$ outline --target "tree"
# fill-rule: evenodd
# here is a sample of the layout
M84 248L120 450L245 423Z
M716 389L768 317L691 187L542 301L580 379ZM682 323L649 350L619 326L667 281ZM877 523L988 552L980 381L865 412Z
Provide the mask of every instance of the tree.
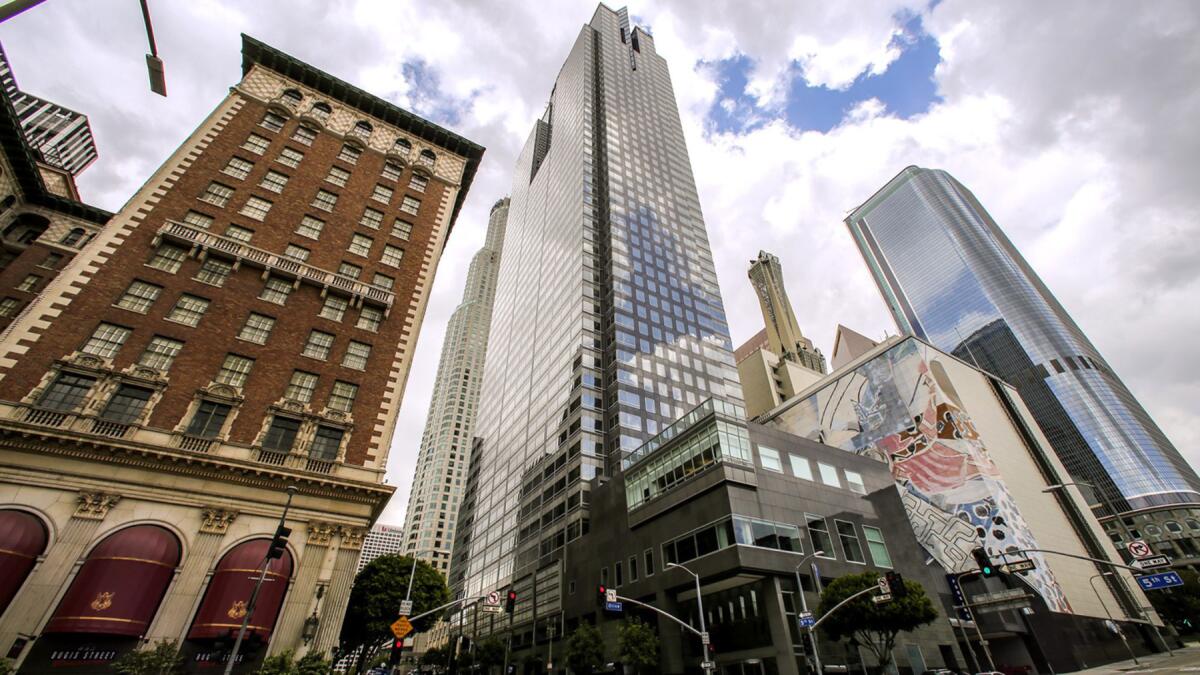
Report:
M298 661L294 660L294 652L290 649L273 656L267 657L255 675L326 675L333 665L320 654L315 652L308 653Z
M1185 585L1162 590L1157 590L1145 593L1152 605L1164 621L1174 625L1179 632L1196 632L1200 625L1200 575L1190 570L1177 570Z
M179 651L179 647L176 641L161 640L151 648L136 650L125 654L110 665L112 670L123 675L172 675L179 672L183 664L183 658Z
M871 651L882 670L891 663L896 634L902 631L908 632L935 620L939 615L921 585L911 581L904 581L907 596L876 605L869 594L848 603L833 614L826 616L829 611L850 596L877 584L878 574L868 573L841 576L824 588L818 611L823 619L822 628L834 639L850 638L852 645L862 646Z
M490 637L476 644L474 659L475 663L481 666L485 672L489 672L492 666L499 666L503 664L505 653L505 645L497 637Z
M445 650L440 648L430 648L423 653L420 660L422 665L438 665L446 663L447 654Z
M332 668L332 663L321 654L314 651L307 654L295 663L294 675L327 675Z
M658 665L659 640L657 635L651 627L636 617L622 623L618 635L618 648L621 660L625 665L633 667L636 673L652 672Z
M365 648L360 663L368 662L381 642L391 635L390 626L398 617L398 610L407 590L413 561L410 557L390 553L374 559L356 576L341 629L340 641L347 654L361 646ZM421 560L417 565L412 587L413 614L417 615L449 602L450 594L443 575ZM431 626L437 619L436 614L414 622L414 632L421 632Z
M566 647L566 662L573 672L587 674L603 664L602 640L599 630L593 625L586 623L581 623L579 627L569 635Z

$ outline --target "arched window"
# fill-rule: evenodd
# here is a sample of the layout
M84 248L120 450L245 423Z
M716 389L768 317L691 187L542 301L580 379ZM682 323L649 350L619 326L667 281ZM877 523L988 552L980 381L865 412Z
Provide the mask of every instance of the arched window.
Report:
M45 633L82 633L141 637L145 635L158 609L181 558L180 541L169 531L157 525L136 525L115 532L99 543L86 558L45 629Z
M324 102L316 102L310 110L310 115L322 121L326 121L332 112L331 106Z
M61 238L60 243L67 246L77 246L82 243L86 233L84 229L80 228L74 228Z
M246 541L236 546L223 556L214 571L187 636L188 640L209 640L229 636L232 626L238 626L245 615L251 594L271 540L263 538ZM282 607L289 580L293 571L293 562L290 553L285 551L282 557L271 561L267 573L268 583L264 583L256 599L255 611L247 631L264 643L268 641Z
M397 138L394 144L395 150L401 154L406 156L411 151L412 147L411 142L404 138Z
M2 615L25 581L37 562L37 557L44 553L48 540L48 534L46 528L40 519L26 512L8 509L0 511L0 615Z
M1180 533L1184 530L1178 522L1172 521L1168 521L1164 523L1166 530L1172 533Z
M303 97L299 91L293 88L284 90L282 94L283 99L288 102L297 104L301 102Z
M355 130L362 133L369 135L373 130L373 126L368 122L364 120L358 120L355 125Z
M22 213L17 216L4 231L4 240L22 245L27 245L38 239L50 225L50 221L45 217L31 213Z
M0 213L6 212L14 204L16 200L15 196L10 194L3 199L0 203ZM0 175L2 175L2 171L0 171Z
M436 160L436 155L431 151L427 149L423 149L420 153L418 161L419 164L429 167L434 167Z

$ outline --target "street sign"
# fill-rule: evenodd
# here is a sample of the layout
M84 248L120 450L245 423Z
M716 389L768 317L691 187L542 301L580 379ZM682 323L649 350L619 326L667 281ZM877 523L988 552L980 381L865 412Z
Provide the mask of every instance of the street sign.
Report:
M1172 563L1169 557L1161 555L1135 560L1133 565L1145 570L1169 566Z
M799 620L801 627L806 628L813 626L815 624L815 620L812 613L807 611L804 611L799 614Z
M406 616L400 616L390 627L392 632L397 639L403 640L405 636L412 631L413 627Z
M486 604L482 606L483 613L499 614L503 612L502 606L498 605L490 605Z
M1007 572L1014 573L1029 571L1035 569L1036 566L1033 560L1027 559L1021 559L1010 562L1005 566Z
M399 613L400 615L407 616L411 615L412 611L413 602L410 600L401 601Z
M880 593L884 594L888 593L890 589L886 577L881 576L877 581L877 585L879 589Z
M1134 558L1142 558L1152 555L1152 550L1146 542L1139 540L1128 542L1127 549Z
M488 595L485 601L485 605L493 605L497 606L500 605L500 595L499 591L491 591Z
M892 600L892 595L889 593L884 593L873 597L872 600L875 604L882 604L891 600Z
M716 665L715 662L706 660L702 662L701 666L705 671L715 669Z
M706 631L700 634L702 644L706 646L710 644L710 634Z
M614 602L606 602L605 607L606 611L613 612L623 612L623 603L618 601Z
M1153 590L1183 585L1183 581L1177 572L1166 572L1162 573L1140 576L1136 577L1139 584L1144 590Z
M616 589L611 588L607 588L605 592L605 598L607 603L613 603L618 602L617 593Z

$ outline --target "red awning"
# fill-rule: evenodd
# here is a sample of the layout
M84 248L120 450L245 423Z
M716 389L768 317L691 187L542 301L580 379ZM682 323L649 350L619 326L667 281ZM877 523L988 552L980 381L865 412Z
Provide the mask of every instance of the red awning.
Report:
M0 511L0 615L4 612L36 563L36 558L44 552L48 539L47 531L40 519L26 512L8 509Z
M231 550L218 563L187 637L189 639L211 639L237 632L246 614L250 597L259 575L270 539L257 539L242 543ZM254 612L248 624L248 634L254 634L265 642L269 637L280 612L293 568L291 555L285 551L282 558L271 561L266 578L257 598Z
M180 559L181 551L177 538L165 528L151 525L139 525L120 530L106 538L89 554L46 628L46 633L86 633L133 636L143 636L150 625Z

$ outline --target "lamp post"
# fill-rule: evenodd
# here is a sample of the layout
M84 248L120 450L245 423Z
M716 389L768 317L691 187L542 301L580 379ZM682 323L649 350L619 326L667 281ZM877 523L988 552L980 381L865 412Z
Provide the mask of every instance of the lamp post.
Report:
M1090 577L1089 582L1109 621L1112 625L1116 627L1117 634L1128 651L1135 665L1140 665L1136 655L1130 646L1121 628L1113 620L1112 616L1094 584L1095 579L1106 576L1112 576L1114 572L1103 572Z
M797 587L797 593L800 599L802 612L808 613L808 608L800 573L800 568L811 559L825 554L824 550L819 550L804 556L794 569ZM821 673L823 670L818 651L816 635L810 631L809 635L812 648L812 654L814 663L817 673ZM800 622L800 617L797 613L797 619L798 631L800 635L804 635L803 627Z
M701 636L702 636L702 667L706 673L711 673L711 667L706 664L710 663L708 656L707 632L701 592L700 579L699 575L682 565L675 563L667 563L666 568L678 568L683 570L692 576L695 580Z

